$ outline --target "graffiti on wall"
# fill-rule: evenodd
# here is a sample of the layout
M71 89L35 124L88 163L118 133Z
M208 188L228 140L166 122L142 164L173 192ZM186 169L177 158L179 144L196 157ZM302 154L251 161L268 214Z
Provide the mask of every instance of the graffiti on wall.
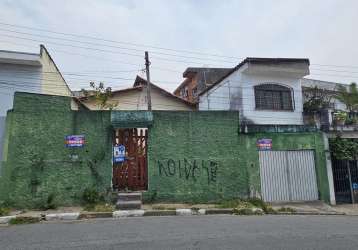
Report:
M216 183L217 179L218 167L219 166L218 162L211 160L189 160L184 158L183 160L176 160L172 159L162 160L158 160L159 176L166 177L175 177L182 178L186 180L192 180L195 182L196 180L204 175L207 177L208 184Z

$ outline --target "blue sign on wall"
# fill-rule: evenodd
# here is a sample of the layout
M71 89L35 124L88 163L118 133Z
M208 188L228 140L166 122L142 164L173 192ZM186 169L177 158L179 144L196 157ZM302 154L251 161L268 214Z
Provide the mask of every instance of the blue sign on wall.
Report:
M118 145L113 147L113 162L116 163L120 163L125 161L125 146L123 145Z
M257 141L257 145L256 143L258 150L271 150L272 148L272 139L258 139Z
M85 143L85 136L83 135L69 135L65 137L65 143L66 147L83 147Z
M352 183L352 186L353 190L358 190L358 183Z

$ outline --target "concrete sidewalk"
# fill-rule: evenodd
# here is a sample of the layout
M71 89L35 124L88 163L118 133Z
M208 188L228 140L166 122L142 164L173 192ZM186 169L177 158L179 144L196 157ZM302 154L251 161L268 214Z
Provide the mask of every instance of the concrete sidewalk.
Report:
M272 208L276 210L282 208L282 207L287 208L291 208L295 210L296 212L301 213L333 213L338 212L335 208L321 201L313 201L311 202L299 202L279 203L271 203Z
M343 214L349 215L353 215L358 216L358 204L340 204L342 205L337 205L332 207L336 212L345 213Z

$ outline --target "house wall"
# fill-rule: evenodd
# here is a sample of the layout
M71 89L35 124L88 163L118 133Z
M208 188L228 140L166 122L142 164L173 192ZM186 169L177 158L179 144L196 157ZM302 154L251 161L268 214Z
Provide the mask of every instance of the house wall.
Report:
M71 96L72 94L71 90L70 89L63 78L62 77L54 62L51 58L47 51L44 47L41 47L41 52L40 52L42 68L42 73L41 92L39 93L54 95L67 96Z
M120 93L117 93L112 96L108 102L110 104L111 104L117 103L118 105L112 109L117 110L142 110L144 109L144 105L142 104L141 91L137 90L131 90L133 91L128 91ZM82 101L85 106L87 107L91 110L98 110L102 109L97 105L95 98L90 98Z
M302 111L303 111L302 94L300 79L291 77L276 75L258 75L242 73L241 68L227 77L219 84L200 96L199 110L239 110L242 118L244 118L256 124L274 124L295 125L299 125L303 124ZM292 88L293 91L294 111L270 111L256 110L255 105L254 86L263 83L270 83L273 82Z
M15 91L24 91L37 93L41 92L41 66L35 66L16 64L10 64L0 63L0 86L1 90L0 95L0 174L1 176L2 155L3 141L5 130L5 124L7 111L13 107L13 99Z
M118 105L112 109L115 110L147 110L146 91L145 87L141 90L136 90L136 89L128 91L116 93L111 97L108 103L117 103ZM152 108L154 110L194 110L194 107L188 105L179 100L176 100L175 98L167 96L161 92L158 88L151 88ZM83 103L91 110L100 110L94 99L89 99L87 100L83 100Z

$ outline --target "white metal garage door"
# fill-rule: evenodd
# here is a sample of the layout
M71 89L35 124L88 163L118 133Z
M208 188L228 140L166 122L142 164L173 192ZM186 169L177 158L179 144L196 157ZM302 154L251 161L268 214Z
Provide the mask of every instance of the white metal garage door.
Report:
M259 151L261 186L263 200L268 202L283 201L303 201L318 200L318 194L315 167L314 152L311 150L301 150L297 151Z

